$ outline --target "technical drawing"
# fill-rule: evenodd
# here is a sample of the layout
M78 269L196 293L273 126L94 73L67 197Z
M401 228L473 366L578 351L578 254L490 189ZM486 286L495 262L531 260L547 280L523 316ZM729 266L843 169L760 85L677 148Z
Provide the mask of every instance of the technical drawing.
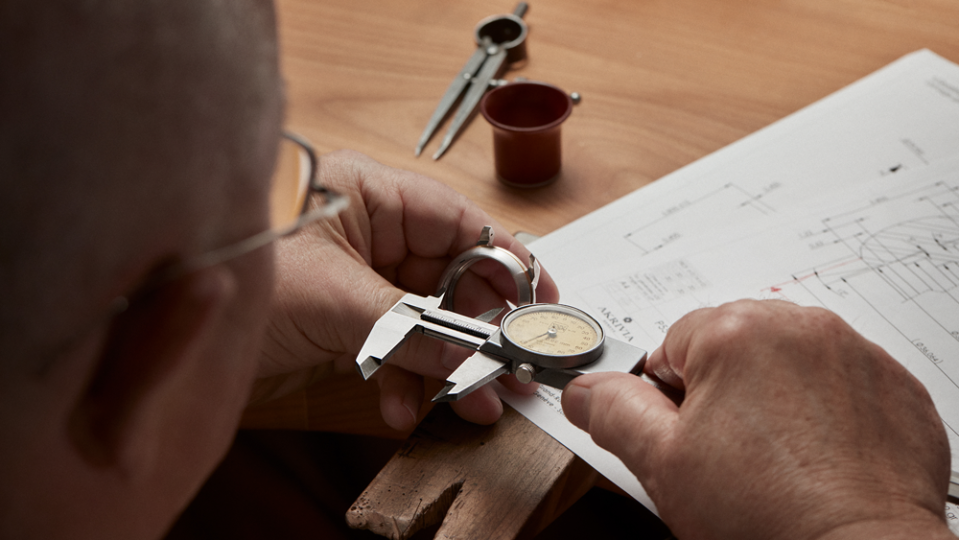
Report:
M947 381L959 389L959 190L958 183L938 182L899 196L883 198L858 209L821 220L822 228L804 238L809 250L823 254L823 262L792 275L791 279L766 289L767 297L777 297L804 303L800 298L813 297L817 303L838 312L857 313L860 321L869 311L885 324L886 332L898 335L929 362L923 369L935 368L941 381ZM954 433L959 431L959 418L943 418ZM885 339L884 335L874 335L873 339Z
M943 182L939 182L896 197L885 197L859 209L823 219L821 231L807 234L808 248L814 250L841 245L845 254L793 275L792 281L802 281L815 277L827 288L870 271L881 278L902 301L913 300L926 293L941 293L959 303L959 187ZM902 219L903 214L911 214L909 219Z
M663 210L662 213L647 223L631 230L623 236L626 240L640 249L643 255L647 254L662 248L681 237L681 233L677 232L675 221L681 212L686 221L696 221L700 205L708 205L714 208L724 208L729 214L732 221L734 213L744 211L751 216L760 215L764 216L775 213L776 209L764 200L768 194L782 187L779 182L770 182L762 188L761 193L753 193L734 183L728 183L695 199L685 199Z

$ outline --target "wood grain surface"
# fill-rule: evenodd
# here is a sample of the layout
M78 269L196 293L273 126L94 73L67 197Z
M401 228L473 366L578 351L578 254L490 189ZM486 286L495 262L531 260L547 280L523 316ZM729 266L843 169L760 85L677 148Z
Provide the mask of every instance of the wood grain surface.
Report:
M440 405L422 422L353 505L346 517L351 527L366 529L394 540L407 540L424 528L435 527L435 538L530 538L548 524L556 514L581 496L592 486L596 473L587 465L512 409L507 408L502 419L492 426L479 426L460 421L448 406Z
M810 104L910 52L926 47L953 61L959 61L959 1L948 0L533 0L525 19L529 26L528 60L505 75L549 82L584 97L563 127L563 173L554 185L529 191L506 187L494 178L491 127L478 115L439 162L430 159L445 131L445 125L417 159L413 151L420 134L447 85L473 51L473 27L486 16L511 12L515 4L498 0L366 0L278 0L282 61L288 96L287 127L306 135L323 152L344 148L359 150L386 164L428 175L469 196L510 230L544 235L614 200ZM348 376L249 412L245 426L321 429L402 437L379 422L374 387L364 391L334 390L362 386ZM565 471L575 461L559 452L555 458L527 457L538 471L551 458Z
M959 62L959 1L943 0L533 0L525 19L530 27L527 62L506 74L544 81L582 94L583 100L563 126L564 162L562 177L552 186L528 191L509 188L497 182L493 168L491 127L477 116L441 160L430 159L441 138L436 136L419 159L412 153L421 132L446 87L474 49L473 28L483 17L513 11L513 2L478 0L443 1L423 0L349 2L344 0L279 0L279 12L284 72L288 83L288 126L307 135L323 151L345 148L361 151L388 165L416 171L439 180L469 196L508 228L542 235L809 104L912 51L925 47Z

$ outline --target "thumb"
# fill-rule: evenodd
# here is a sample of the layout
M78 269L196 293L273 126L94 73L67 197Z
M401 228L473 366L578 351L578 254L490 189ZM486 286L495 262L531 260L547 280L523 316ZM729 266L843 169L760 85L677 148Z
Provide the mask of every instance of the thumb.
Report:
M285 239L276 246L277 281L271 306L270 323L263 349L260 377L284 375L332 362L337 373L354 373L353 357L362 346L376 321L403 296L403 292L394 287L362 262L349 247L331 233L324 235L330 229L327 223L313 226Z
M563 390L562 403L564 414L574 425L588 432L596 443L620 458L642 483L647 477L656 451L664 441L668 440L678 416L678 407L660 391L636 375L607 372L584 375L576 378Z
M356 273L364 275L349 284L345 293L347 297L344 308L339 315L351 331L346 344L347 350L353 353L358 352L368 337L375 324L401 300L405 293L388 282L370 269L364 268Z

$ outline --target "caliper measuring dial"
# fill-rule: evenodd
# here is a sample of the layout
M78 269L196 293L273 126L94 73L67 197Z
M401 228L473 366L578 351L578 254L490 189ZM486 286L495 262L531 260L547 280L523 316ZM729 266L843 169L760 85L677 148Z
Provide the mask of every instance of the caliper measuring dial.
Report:
M602 353L605 336L602 328L596 320L581 310L568 306L556 304L530 304L511 311L503 320L501 327L503 339L501 343L504 350L513 354L518 358L544 368L570 368L595 361Z
M414 333L420 333L475 351L447 378L446 386L432 401L451 401L459 399L502 374L513 373L523 383L535 381L561 389L573 378L585 373L608 371L640 373L645 363L646 352L638 347L607 337L598 321L583 311L573 307L559 304L534 303L539 266L532 256L528 267L510 251L492 246L492 229L485 227L477 246L460 255L445 272L436 296L423 297L409 293L378 320L356 359L357 369L366 380ZM456 283L470 264L483 259L492 259L504 265L510 272L516 284L519 305L504 315L500 328L490 323L499 311L473 318L450 311Z

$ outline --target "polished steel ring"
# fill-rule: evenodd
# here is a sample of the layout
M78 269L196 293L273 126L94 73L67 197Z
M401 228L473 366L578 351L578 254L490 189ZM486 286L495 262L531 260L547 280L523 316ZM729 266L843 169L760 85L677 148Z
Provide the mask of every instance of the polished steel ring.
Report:
M486 226L481 233L479 241L476 246L459 255L446 269L440 281L436 296L443 298L439 308L452 311L455 289L459 280L469 267L481 260L490 259L498 262L508 270L513 278L516 286L517 296L517 306L531 304L536 302L536 296L535 292L539 277L540 267L534 256L530 254L530 261L528 267L518 256L503 248L493 246L493 232L490 226Z

